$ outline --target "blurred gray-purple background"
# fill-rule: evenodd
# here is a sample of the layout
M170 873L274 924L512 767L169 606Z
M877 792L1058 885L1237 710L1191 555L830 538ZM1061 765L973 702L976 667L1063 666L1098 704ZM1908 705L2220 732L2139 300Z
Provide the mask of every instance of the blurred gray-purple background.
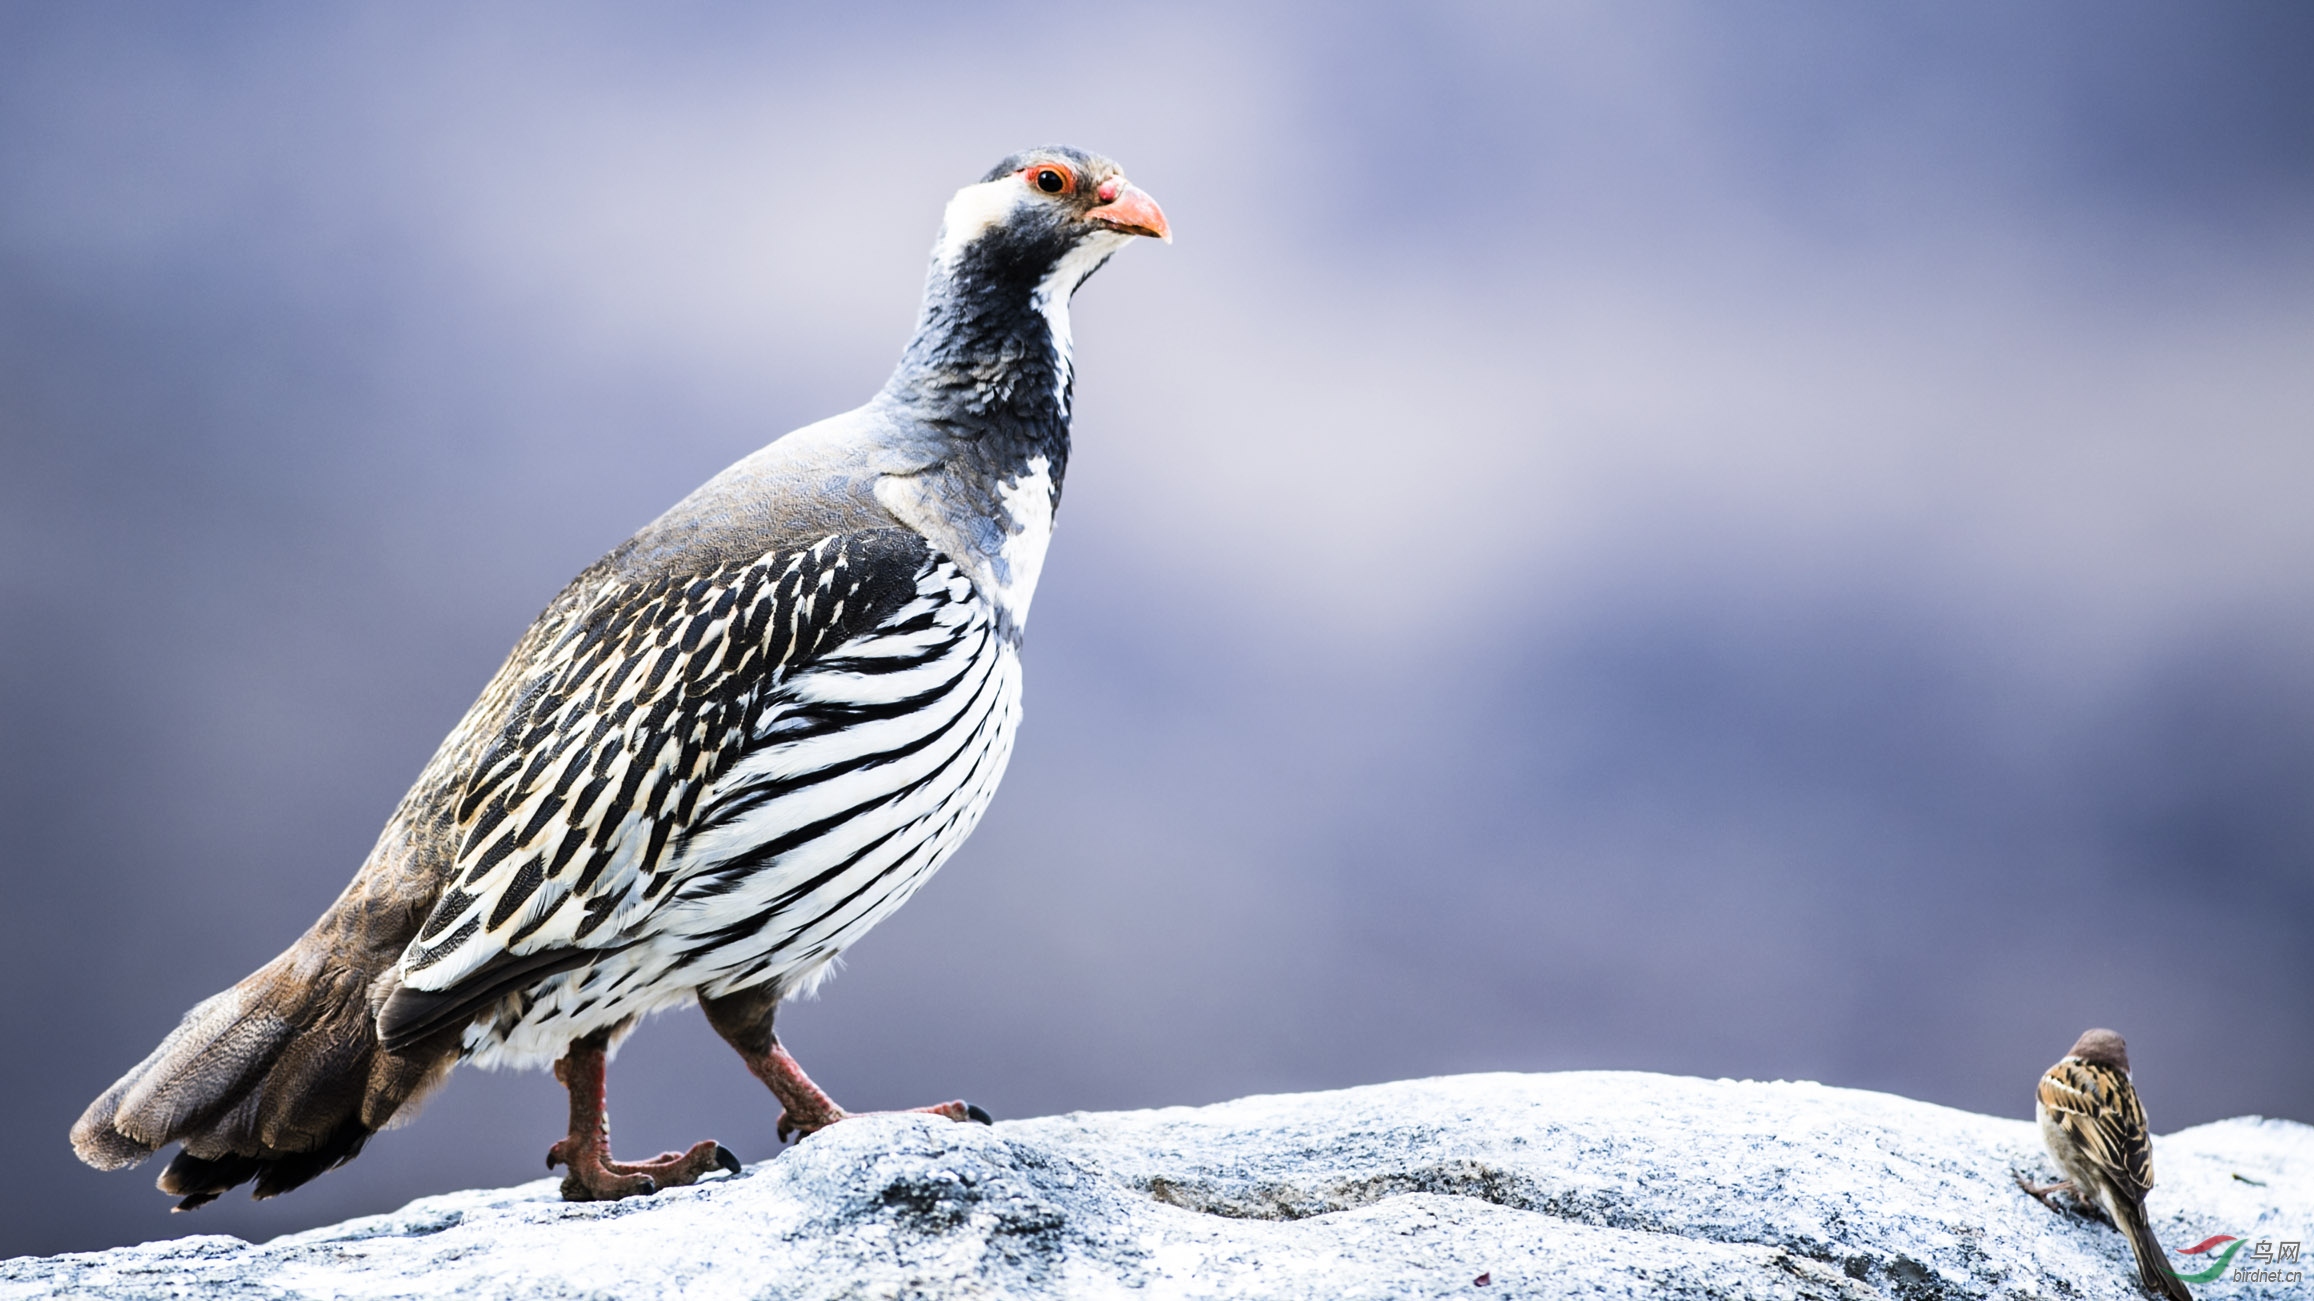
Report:
M874 391L905 339L942 201L1009 150L1058 139L1112 154L1167 207L1180 241L1131 249L1080 295L1078 449L1028 645L1028 723L1001 798L969 847L782 1028L804 1062L853 1108L970 1097L1002 1116L1205 1101L1445 1072L1606 1067L1821 1080L2025 1116L2035 1075L2091 1023L2124 1030L2158 1131L2246 1112L2314 1119L2314 8L2243 3L852 7L843 17L748 5L0 5L0 1137L0 1254L88 1248L195 1230L262 1237L452 1189L535 1178L563 1115L551 1077L462 1071L419 1121L293 1197L170 1218L146 1168L103 1176L72 1160L67 1125L191 1005L283 948L343 885L408 780L559 584L729 460ZM714 1135L752 1161L774 1152L770 1098L690 1010L646 1025L611 1071L618 1146L641 1155Z

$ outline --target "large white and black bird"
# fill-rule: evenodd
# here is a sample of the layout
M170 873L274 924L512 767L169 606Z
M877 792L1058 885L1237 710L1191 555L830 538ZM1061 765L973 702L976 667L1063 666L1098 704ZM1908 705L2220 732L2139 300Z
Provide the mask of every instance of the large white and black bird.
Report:
M779 1134L809 1133L846 1116L789 1057L772 1030L780 1001L814 986L842 950L903 903L972 832L1004 773L1021 711L1020 639L1060 499L1070 443L1072 291L1134 236L1171 237L1162 209L1106 158L1056 146L1011 156L947 204L916 330L888 384L865 406L788 434L724 471L573 580L547 607L417 779L349 887L302 938L247 979L195 1006L157 1049L90 1105L70 1135L83 1161L116 1169L181 1143L158 1183L189 1209L251 1179L258 1198L289 1190L351 1157L465 1058L490 1066L553 1063L570 1096L570 1133L549 1152L572 1200L615 1198L688 1182L737 1162L713 1141L637 1164L610 1158L603 1100L605 1054L647 1012L694 999L783 1106ZM961 1121L986 1115L953 1101L925 1110Z

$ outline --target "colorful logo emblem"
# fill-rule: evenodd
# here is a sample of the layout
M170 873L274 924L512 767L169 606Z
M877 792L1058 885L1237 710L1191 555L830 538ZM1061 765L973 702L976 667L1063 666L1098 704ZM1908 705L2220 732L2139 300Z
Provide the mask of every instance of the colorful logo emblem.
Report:
M2220 1234L2211 1237L2196 1245L2182 1250L2178 1254L2186 1256L2199 1256L2220 1248L2204 1269L2193 1273L2180 1272L2178 1276L2182 1281L2200 1283L2213 1281L2222 1276L2236 1254L2246 1245L2245 1241L2232 1235Z
M2240 1252L2247 1248L2247 1254L2232 1276L2235 1282L2302 1282L2302 1270L2270 1268L2277 1265L2294 1265L2299 1261L2303 1243L2298 1240L2275 1241L2265 1238L2253 1243L2233 1235L2218 1234L2178 1253L2182 1256L2203 1256L2210 1262L2198 1272L2178 1274L2182 1281L2197 1283L2211 1282L2222 1278Z

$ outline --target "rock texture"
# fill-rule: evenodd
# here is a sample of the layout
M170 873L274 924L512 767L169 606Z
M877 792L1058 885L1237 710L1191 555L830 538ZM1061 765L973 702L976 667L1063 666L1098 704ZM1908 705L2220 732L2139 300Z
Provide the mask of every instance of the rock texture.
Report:
M1816 1084L1712 1081L1629 1073L1467 1076L1138 1113L1080 1114L982 1127L900 1115L848 1121L730 1179L612 1205L564 1205L551 1181L423 1199L398 1212L254 1245L218 1235L97 1253L0 1262L0 1298L39 1296L850 1298L893 1297L1504 1297L2137 1298L2123 1239L2100 1222L2051 1213L2016 1190L2011 1171L2053 1178L2031 1124ZM2314 1127L2245 1118L2157 1139L2156 1232L2177 1248L2220 1234L2303 1242L2314 1230ZM2304 1283L2244 1284L2206 1284L2206 1296L2314 1298Z

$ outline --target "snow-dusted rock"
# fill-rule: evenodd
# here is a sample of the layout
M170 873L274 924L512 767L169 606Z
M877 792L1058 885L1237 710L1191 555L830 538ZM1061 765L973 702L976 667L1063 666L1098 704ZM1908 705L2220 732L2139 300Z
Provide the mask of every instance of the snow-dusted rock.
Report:
M901 1115L842 1123L731 1179L606 1206L562 1204L553 1181L423 1199L400 1211L254 1245L216 1235L98 1253L0 1262L0 1299L43 1295L212 1297L1108 1297L1709 1296L2137 1298L2127 1246L2103 1223L2051 1213L2016 1190L2011 1171L2053 1178L2032 1126L1883 1095L1807 1084L1707 1081L1627 1072L1458 1077L1148 1112L1069 1115L983 1127ZM2236 1119L2157 1139L2156 1231L2174 1247L2220 1234L2302 1242L2314 1228L2314 1127ZM2208 1286L2209 1295L2309 1298L2304 1283L2227 1283Z

